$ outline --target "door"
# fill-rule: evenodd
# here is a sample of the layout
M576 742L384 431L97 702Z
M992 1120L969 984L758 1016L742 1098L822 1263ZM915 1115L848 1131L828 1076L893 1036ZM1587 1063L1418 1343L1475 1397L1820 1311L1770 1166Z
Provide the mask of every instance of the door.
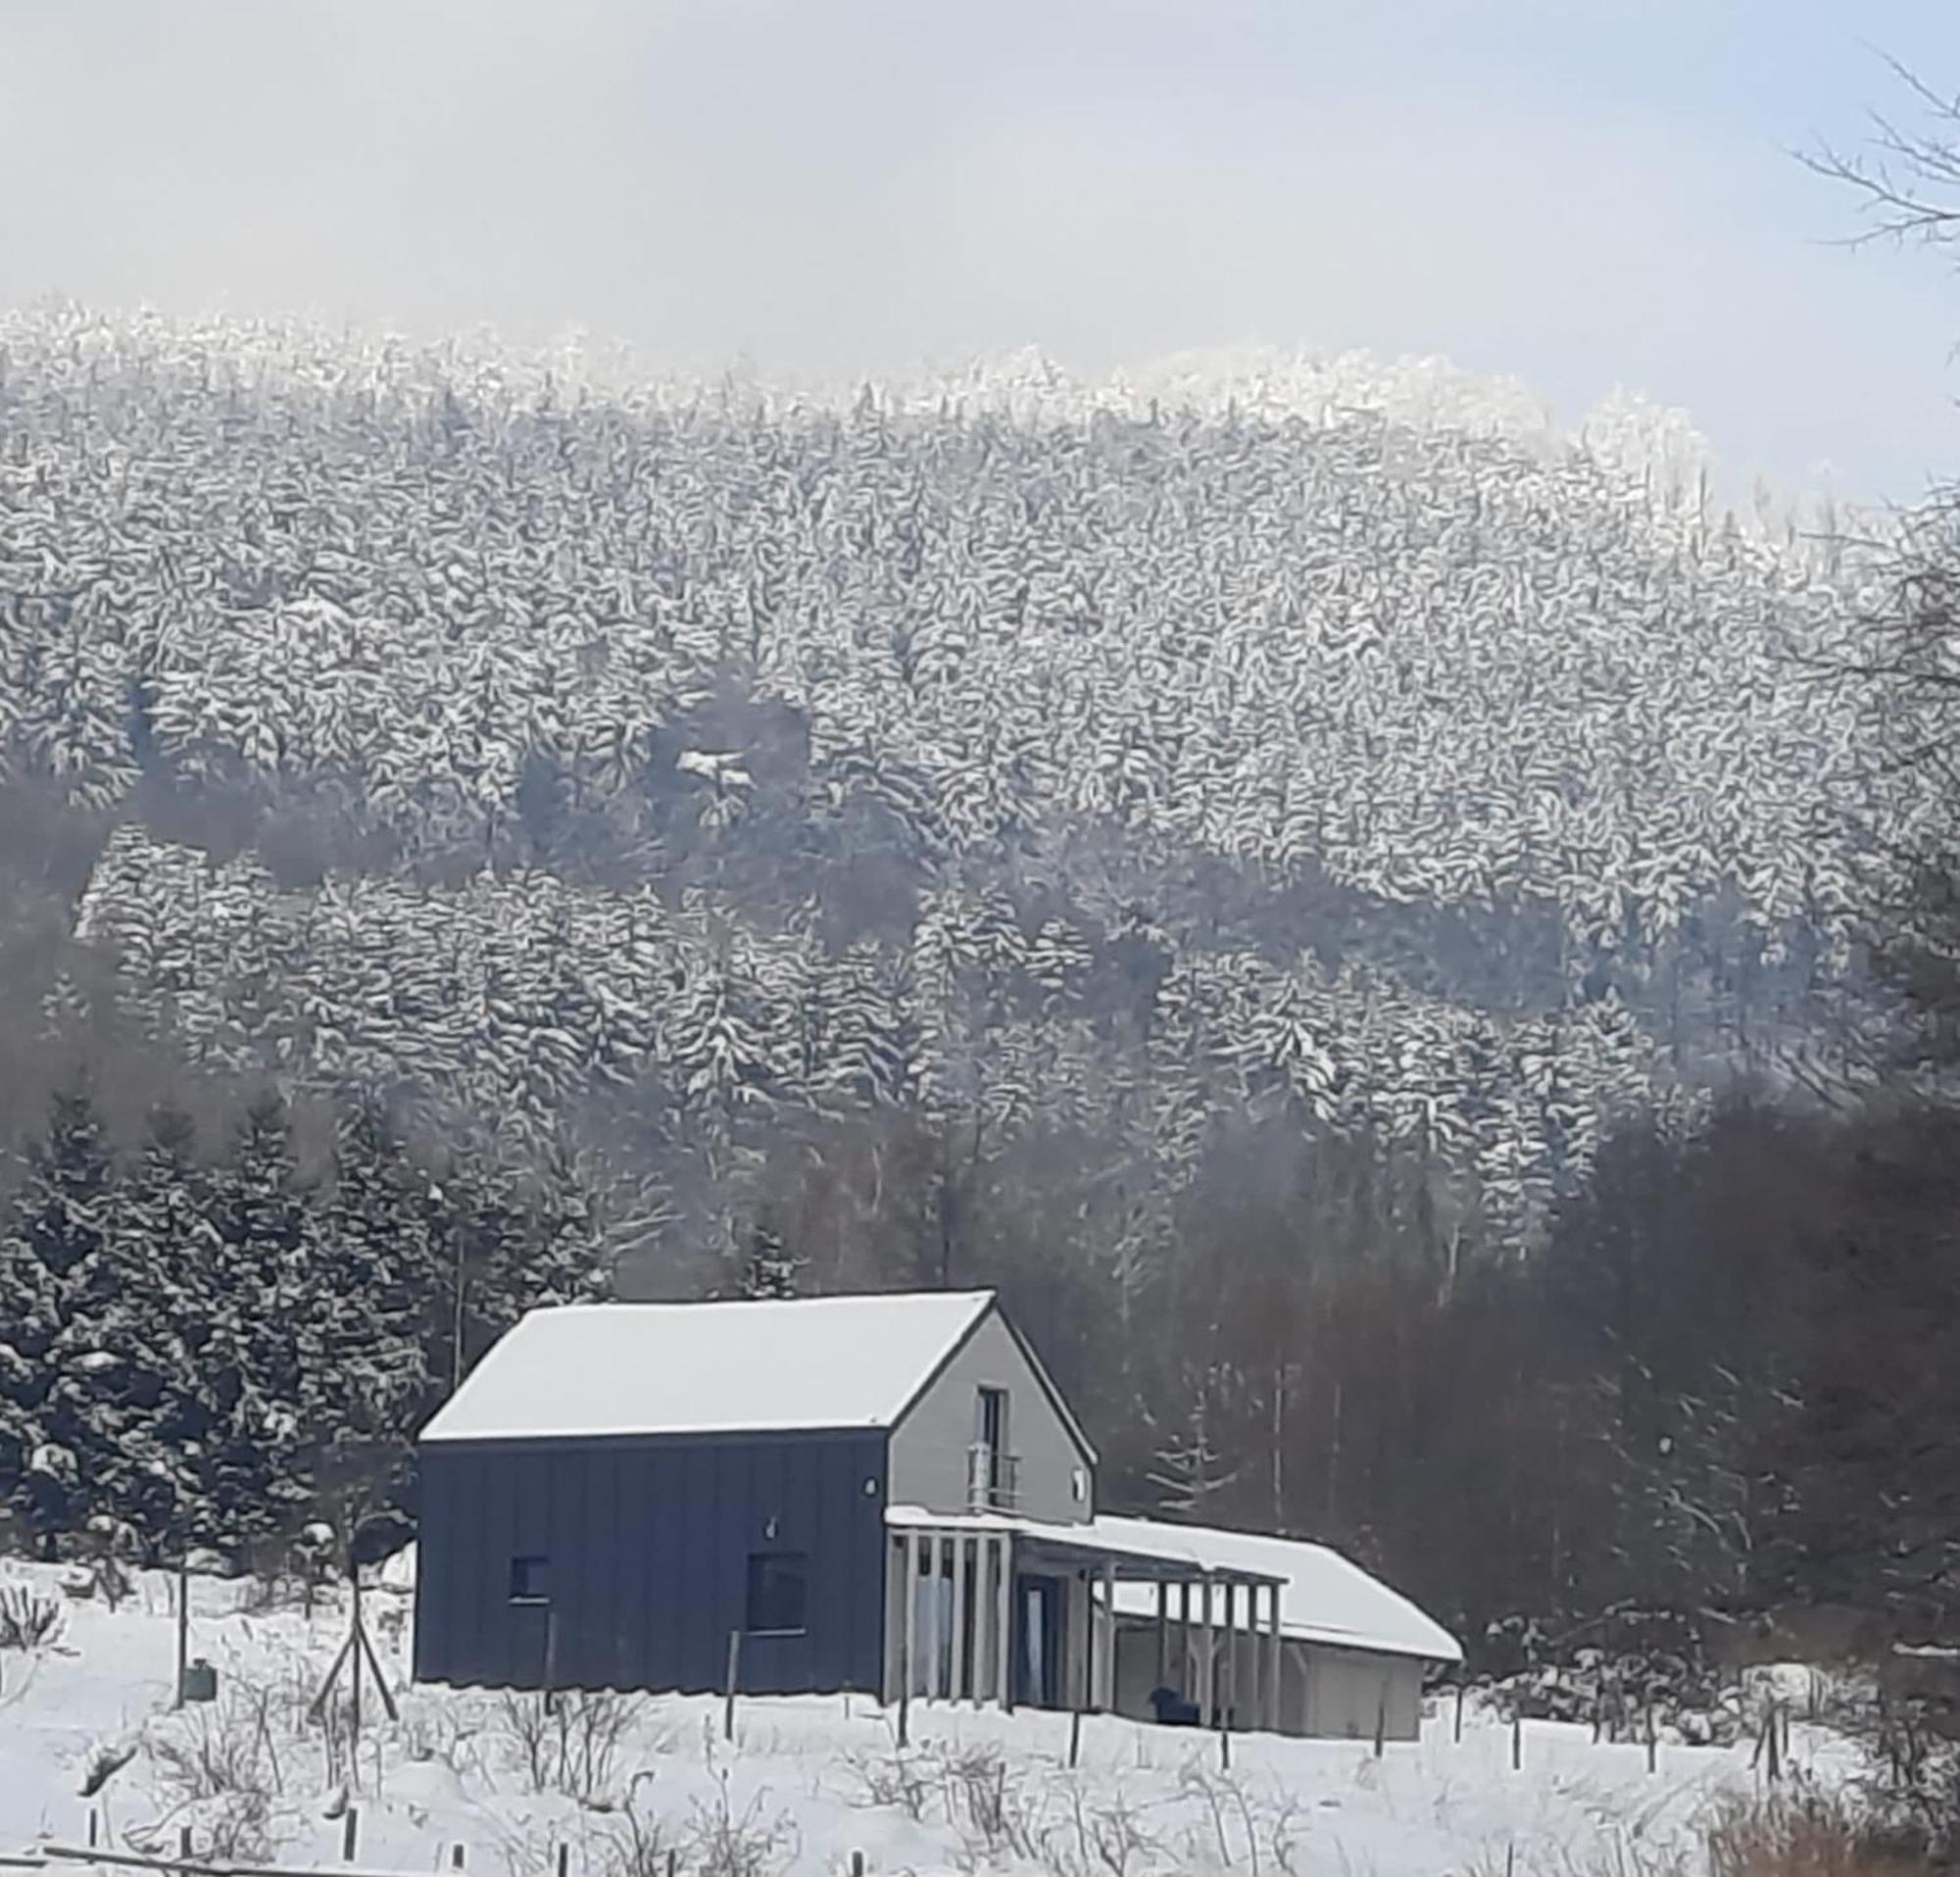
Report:
M1018 1574L1015 1591L1015 1700L1017 1704L1050 1707L1060 1706L1064 1585L1059 1579L1046 1575Z
M977 1390L976 1404L974 1462L971 1483L974 1500L973 1509L1009 1509L1007 1487L1007 1394L1004 1388L983 1385Z

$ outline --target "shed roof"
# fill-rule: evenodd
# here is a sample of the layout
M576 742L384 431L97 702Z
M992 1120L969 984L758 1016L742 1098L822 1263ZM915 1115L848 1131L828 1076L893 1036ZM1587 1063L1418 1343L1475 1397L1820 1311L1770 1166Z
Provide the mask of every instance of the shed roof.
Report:
M423 1441L444 1442L891 1427L994 1304L993 1292L977 1291L675 1304L615 1303L546 1308L529 1312L492 1348L421 1432Z
M1212 1568L1261 1574L1283 1580L1280 1616L1283 1634L1303 1641L1450 1663L1462 1659L1461 1644L1416 1605L1334 1550L1314 1543L1164 1521L1103 1516L1094 1521L1099 1536L1128 1538L1141 1545L1163 1548L1184 1544L1192 1556ZM1118 1612L1143 1615L1155 1613L1154 1590L1147 1584L1117 1584Z

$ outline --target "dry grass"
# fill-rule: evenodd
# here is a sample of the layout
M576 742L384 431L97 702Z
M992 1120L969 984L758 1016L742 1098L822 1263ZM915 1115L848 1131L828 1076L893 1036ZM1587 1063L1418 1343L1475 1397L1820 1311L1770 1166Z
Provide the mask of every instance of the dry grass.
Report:
M1709 1877L1932 1877L1937 1867L1917 1852L1886 1844L1885 1836L1833 1802L1810 1799L1731 1809L1709 1832Z

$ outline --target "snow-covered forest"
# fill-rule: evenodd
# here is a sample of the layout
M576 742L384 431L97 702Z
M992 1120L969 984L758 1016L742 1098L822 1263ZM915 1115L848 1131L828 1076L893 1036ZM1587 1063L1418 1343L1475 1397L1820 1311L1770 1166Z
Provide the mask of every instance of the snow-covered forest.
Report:
M1539 1260L1621 1120L1676 1126L1860 1005L1857 715L1809 669L1856 610L1850 572L1789 504L1722 511L1680 417L1623 398L1561 434L1523 392L1424 366L1263 355L1188 361L1092 386L1028 356L942 380L820 392L635 380L612 361L53 309L0 320L0 1023L15 1195L0 1262L43 1318L0 1354L0 1493L46 1535L96 1510L163 1534L244 1542L206 1456L111 1507L53 1490L156 1418L157 1378L196 1363L184 1327L217 1295L273 1341L240 1402L199 1408L205 1446L297 1425L281 1505L307 1502L308 1356L290 1321L350 1337L373 1291L376 1359L413 1351L416 1381L370 1430L383 1445L443 1382L458 1331L608 1277L640 1294L841 1283L1001 1282L1107 1443L1120 1497L1240 1507L1389 1556L1447 1608L1516 1589L1519 1532L1481 1587L1421 1582L1417 1505L1489 1493L1446 1430L1525 1322L1489 1291ZM1541 1581L1564 1594L1575 1537L1512 1503ZM1554 1416L1539 1429L1575 1475L1590 1465ZM340 1326L297 1300L360 1299ZM523 1219L495 1258L481 1217ZM1536 1381L1512 1350L1516 1410Z

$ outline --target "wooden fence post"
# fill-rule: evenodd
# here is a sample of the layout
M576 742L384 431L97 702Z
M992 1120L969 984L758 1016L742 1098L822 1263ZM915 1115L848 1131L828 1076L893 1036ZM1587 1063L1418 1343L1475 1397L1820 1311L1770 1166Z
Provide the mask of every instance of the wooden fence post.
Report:
M465 1869L466 1853L466 1848L462 1842L456 1842L452 1848L452 1868L459 1871Z
M1522 1769L1522 1715L1514 1712L1511 1748L1511 1764L1514 1771Z
M741 1630L737 1628L729 1631L725 1678L724 1740L732 1742L734 1737L736 1701L740 1672Z
M1071 1711L1068 1762L1069 1768L1074 1769L1079 1763L1080 1735L1082 1715L1080 1707L1073 1707Z
M1462 1740L1465 1699L1465 1684L1459 1679L1455 1692L1453 1734L1453 1741L1460 1744Z
M1646 1769L1649 1776L1656 1771L1657 1759L1657 1735L1653 1704L1649 1703L1646 1708L1645 1744L1646 1748Z
M563 1841L557 1846L556 1858L556 1877L568 1877L568 1845Z
M1386 1721L1387 1688L1385 1683L1379 1693L1376 1719L1373 1740L1373 1756L1378 1759L1384 1756L1386 1736Z
M353 1862L356 1856L358 1833L358 1807L350 1804L344 1814L342 1840L342 1857L344 1862Z

